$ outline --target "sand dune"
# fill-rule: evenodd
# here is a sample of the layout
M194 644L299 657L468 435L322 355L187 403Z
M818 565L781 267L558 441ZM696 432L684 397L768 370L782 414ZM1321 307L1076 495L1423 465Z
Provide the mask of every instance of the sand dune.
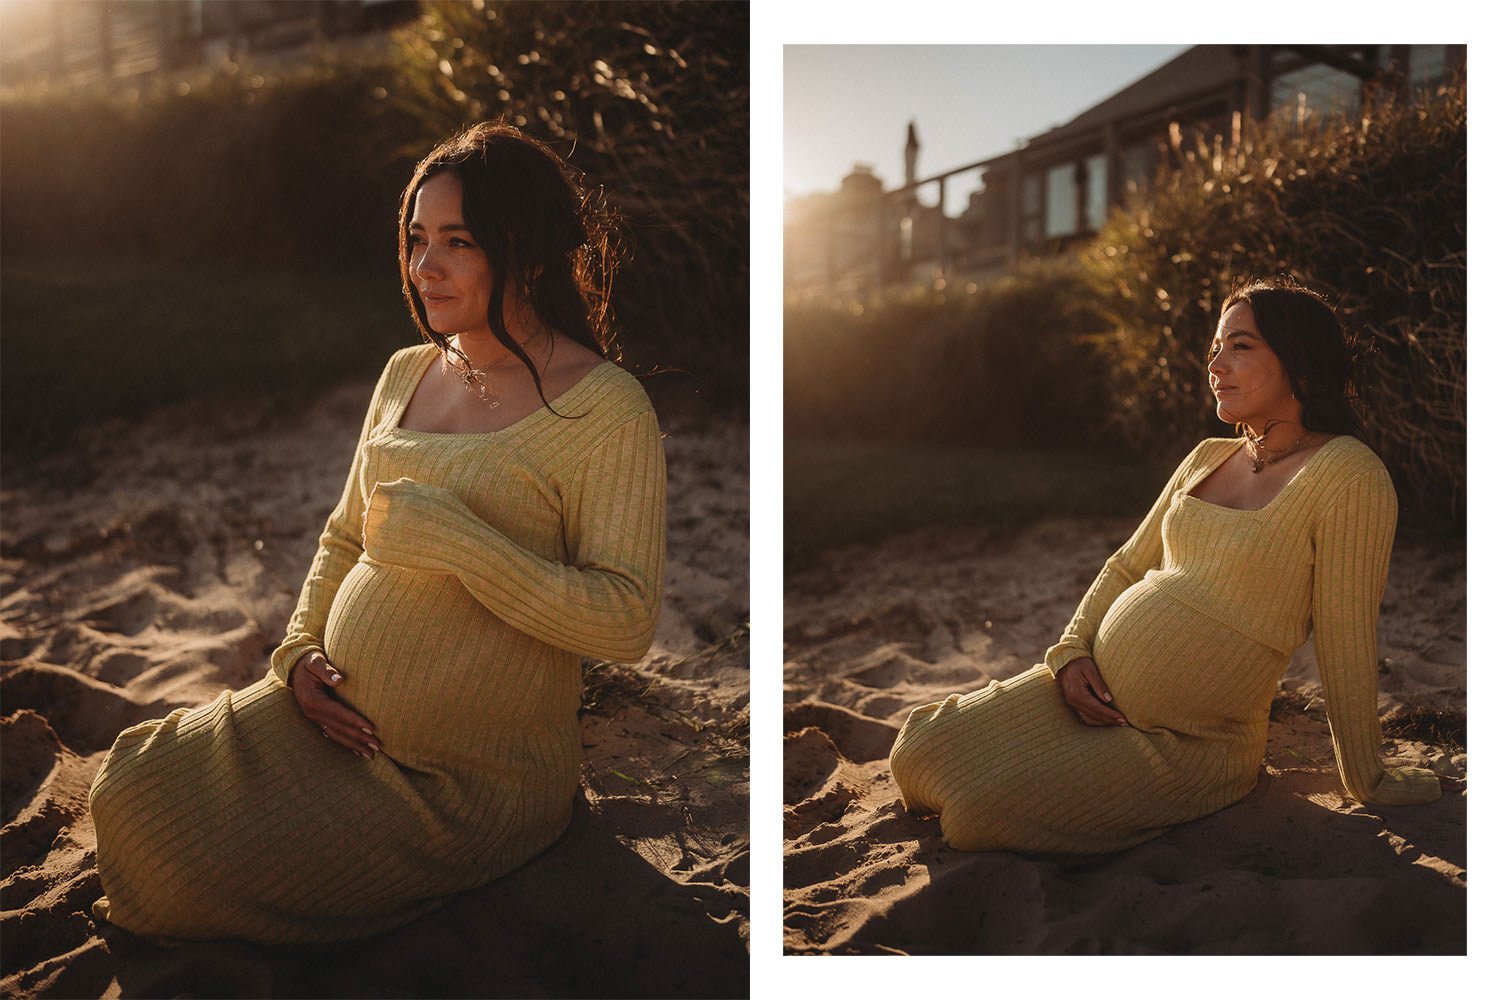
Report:
M907 815L886 769L885 755L910 708L1023 671L1041 658L1107 555L1135 525L1053 520L1008 537L979 530L929 530L835 552L787 582L785 621L784 946L789 953L926 954L1015 953L1463 953L1466 927L1466 759L1461 746L1465 695L1465 570L1462 544L1398 540L1382 618L1382 705L1390 738L1404 719L1414 730L1387 743L1387 757L1433 767L1445 776L1445 797L1431 806L1376 810L1347 799L1338 780L1310 648L1299 650L1277 697L1261 782L1245 801L1122 854L1093 860L1035 860L1008 853L963 854L944 847L936 821ZM1456 722L1456 742L1444 739Z
M370 385L334 390L301 412L201 403L173 407L139 423L102 425L64 453L6 467L0 612L0 694L4 710L0 988L15 996L262 995L471 995L738 996L748 990L748 431L744 425L664 412L671 493L666 603L656 643L642 664L591 666L584 723L587 764L572 826L557 845L513 875L461 897L418 923L372 940L315 952L216 942L163 947L91 921L88 907L100 894L85 796L104 753L122 728L258 679L285 625L326 515L342 487Z

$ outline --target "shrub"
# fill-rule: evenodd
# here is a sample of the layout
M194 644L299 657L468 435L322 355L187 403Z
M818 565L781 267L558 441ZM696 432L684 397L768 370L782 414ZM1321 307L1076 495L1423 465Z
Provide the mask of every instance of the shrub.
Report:
M1098 361L1079 335L1103 329L1103 321L1092 305L1086 275L1068 258L1024 265L1016 274L984 287L917 291L863 305L801 304L784 310L784 418L786 434L906 441L985 442L999 447L1041 448L1099 443L1105 404Z
M384 48L377 44L290 69L248 63L164 78L117 91L36 87L0 97L0 238L6 249L4 350L7 429L7 447L34 434L223 387L227 379L256 392L283 354L258 347L290 326L323 344L381 351L399 328L416 337L400 300L395 251L398 199L416 159L462 124L502 113L569 152L625 215L636 253L614 286L627 357L634 370L672 366L693 369L694 387L717 405L748 405L748 12L745 4L437 4ZM123 381L106 392L54 360L58 338L92 347L91 359ZM320 346L317 385L365 371L366 357ZM160 378L157 364L170 349L183 374ZM330 323L346 327L325 336L312 328ZM200 282L228 282L220 294ZM454 79L469 89L455 100Z
M37 254L120 256L145 255L188 263L208 259L256 265L394 269L394 209L411 166L396 161L390 134L411 135L415 128L391 115L371 95L384 74L377 61L344 59L275 75L241 67L124 90L32 91L0 100L0 128L7 139L0 147L0 217L5 245Z
M1408 504L1425 513L1459 517L1465 502L1466 91L1459 83L1407 103L1380 98L1357 120L1334 119L1306 128L1282 117L1250 129L1239 146L1205 143L1179 149L1153 194L1112 217L1086 255L1113 331L1097 340L1114 380L1111 416L1129 439L1159 456L1181 453L1208 429L1224 430L1210 415L1204 359L1216 322L1218 305L1236 277L1284 272L1327 294L1342 316L1354 342L1370 443L1383 456Z
M748 271L749 5L712 2L474 2L426 4L421 20L395 34L400 50L394 93L400 106L425 125L408 146L413 158L465 124L501 115L540 138L552 140L623 215L633 263L622 270L615 292L626 350L648 340L652 361L717 374L716 387L748 400Z

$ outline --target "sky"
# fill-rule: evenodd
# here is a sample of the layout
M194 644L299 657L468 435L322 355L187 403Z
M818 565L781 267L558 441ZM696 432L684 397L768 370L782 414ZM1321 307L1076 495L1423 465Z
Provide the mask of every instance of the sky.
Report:
M919 143L918 176L927 176L1010 151L1021 142L1068 121L1188 49L1187 45L787 45L783 51L783 198L836 189L855 163L868 163L888 187L899 186L904 176L904 150L907 122L915 118ZM947 207L950 213L961 211L979 180L977 171L954 178Z

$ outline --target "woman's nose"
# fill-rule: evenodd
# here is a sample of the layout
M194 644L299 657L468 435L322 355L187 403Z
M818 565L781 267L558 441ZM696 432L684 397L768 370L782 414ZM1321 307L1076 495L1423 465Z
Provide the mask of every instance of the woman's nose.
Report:
M431 247L424 246L416 248L413 252L411 266L413 273L425 279L435 279L440 276L435 255L431 253Z

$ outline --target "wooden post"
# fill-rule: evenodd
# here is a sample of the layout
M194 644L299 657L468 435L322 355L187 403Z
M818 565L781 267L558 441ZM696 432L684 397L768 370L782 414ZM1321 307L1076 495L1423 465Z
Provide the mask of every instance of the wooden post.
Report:
M1104 125L1105 176L1105 214L1108 215L1109 210L1119 205L1122 201L1119 133L1118 122L1111 120Z
M1010 266L1014 267L1020 258L1022 223L1022 213L1024 209L1023 194L1023 153L1018 149L1011 157L1011 177L1008 192L1011 208L1007 222L1006 245Z
M950 268L948 241L948 230L949 220L946 213L946 175L938 178L938 254L939 266L945 281L948 276Z

